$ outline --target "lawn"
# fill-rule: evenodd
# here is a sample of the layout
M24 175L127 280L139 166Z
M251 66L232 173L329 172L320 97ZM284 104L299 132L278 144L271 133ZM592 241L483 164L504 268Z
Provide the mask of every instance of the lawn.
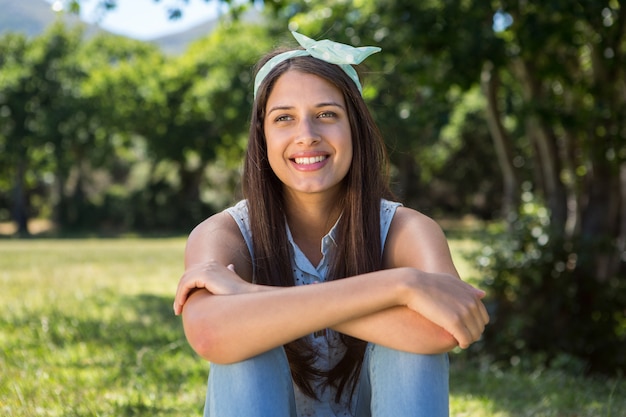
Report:
M2 308L0 323L0 416L201 416L205 384L209 365L194 354L185 341L179 318L173 316L171 307L174 290L181 271L184 242L183 238L151 239L66 239L0 240L0 304ZM622 380L587 379L558 370L537 370L529 372L496 369L488 363L467 360L463 354L453 353L451 377L451 415L496 417L523 416L545 416L572 417L595 416L626 417L626 383ZM452 240L451 246L460 269L470 269L472 265L462 260L461 253L468 245L468 241Z

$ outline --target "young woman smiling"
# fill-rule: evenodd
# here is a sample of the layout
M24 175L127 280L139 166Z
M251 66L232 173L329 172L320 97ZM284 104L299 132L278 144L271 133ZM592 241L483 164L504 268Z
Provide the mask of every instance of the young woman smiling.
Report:
M274 51L261 60L255 81L255 97L243 176L244 201L203 221L189 236L185 257L185 271L178 286L173 310L182 315L186 338L198 354L211 362L204 416L448 416L448 351L457 346L465 348L478 339L489 319L481 299L485 293L461 281L453 264L444 234L435 221L394 201L388 187L385 144L362 97L360 82L353 67L379 48L355 48L326 40L315 41L293 32L303 48Z

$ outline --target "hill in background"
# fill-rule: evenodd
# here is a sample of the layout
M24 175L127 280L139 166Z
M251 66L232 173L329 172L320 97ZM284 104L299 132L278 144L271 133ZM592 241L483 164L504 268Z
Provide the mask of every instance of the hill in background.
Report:
M59 19L61 19L69 24L83 24L77 16L65 14L58 14L52 11L50 4L42 0L0 0L0 27L0 35L9 32L17 32L25 34L28 36L36 36L40 34L50 25ZM97 30L95 26L93 30Z
M182 32L162 37L150 41L148 41L157 45L166 53L175 55L183 53L189 44L196 40L206 36L212 32L218 23L218 19L213 19Z
M42 0L0 0L0 35L9 32L19 32L31 37L37 36L45 31L47 27L59 19L70 25L80 24L85 26L87 35L91 35L100 32L107 32L95 25L91 25L81 21L78 17L70 14L58 14L52 10L50 4ZM211 33L219 20L214 19L182 32L148 41L157 45L167 54L181 54L190 43Z

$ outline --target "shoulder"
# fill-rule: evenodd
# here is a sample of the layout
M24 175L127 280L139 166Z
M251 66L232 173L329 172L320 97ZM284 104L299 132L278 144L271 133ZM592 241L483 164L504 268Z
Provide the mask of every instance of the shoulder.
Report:
M443 231L439 224L431 218L416 210L405 207L398 207L393 218L385 246L384 255L384 262L386 268L409 266L429 272L441 272L456 273L453 266L447 240Z
M403 206L399 206L396 210L392 221L390 233L401 235L410 235L417 231L421 234L425 234L429 237L439 237L444 238L442 229L436 221L424 214L416 210Z
M194 228L189 235L188 242L195 243L198 241L209 240L216 238L221 238L232 234L239 231L236 223L232 216L228 213L227 209L223 211L215 214L203 221Z
M245 240L236 221L229 212L230 208L211 216L196 226L191 232L188 237L185 252L185 263L187 267L193 264L201 263L210 260L214 260L227 265L231 263L234 264L238 272L243 271L248 269L246 265L250 263L250 257Z
M241 221L247 221L247 205L244 199L237 204L211 216L196 226L189 235L188 241L194 243L197 241L213 240L215 239L219 240L226 237L232 237L241 236L240 230L236 219L241 219Z

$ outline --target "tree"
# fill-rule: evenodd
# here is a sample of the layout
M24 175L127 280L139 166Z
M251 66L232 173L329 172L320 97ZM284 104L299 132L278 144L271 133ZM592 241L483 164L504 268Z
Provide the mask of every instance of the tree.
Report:
M626 359L615 339L625 341L625 229L626 155L624 51L625 10L618 2L558 1L536 4L512 2L391 1L342 3L330 6L309 2L289 6L290 27L304 26L309 34L320 34L360 45L375 44L383 47L383 57L367 63L379 77L370 77L376 89L365 92L377 114L382 114L381 125L388 137L397 138L396 145L406 156L395 161L405 174L426 161L424 157L440 142L460 97L481 83L485 96L484 120L490 129L490 141L501 170L504 200L501 213L508 224L505 242L489 248L481 261L494 267L487 274L497 308L486 338L494 352L508 357L521 354L523 349L545 353L548 362L563 352L583 359L590 369L608 371L626 367Z
M101 97L102 105L108 110L107 123L116 126L122 136L135 143L141 142L150 174L147 183L132 196L134 209L131 223L133 227L146 229L163 228L187 229L202 220L213 208L206 205L201 192L205 188L207 166L217 158L240 159L244 149L250 103L250 86L251 70L259 47L269 43L263 28L234 23L223 24L210 35L196 42L181 57L168 57L153 55L122 61L113 66L103 66L91 72L89 87L92 95Z
M286 15L290 28L297 28L312 37L330 38L353 45L378 45L384 52L373 56L364 64L365 97L390 147L392 160L396 168L394 189L405 202L433 214L454 213L472 211L488 218L498 214L493 202L499 198L499 176L483 175L479 178L466 177L463 185L455 183L459 177L456 172L444 169L447 161L471 151L472 158L466 159L478 170L478 165L494 173L498 167L492 146L469 146L457 139L442 139L442 133L451 122L455 106L462 106L473 98L466 96L479 78L481 67L476 57L482 55L497 56L497 39L493 36L490 21L492 12L489 6L479 2L464 2L460 5L450 2L363 1L359 2L297 2L280 9L279 15ZM490 141L488 132L481 128L466 131L472 142ZM495 190L488 193L487 202L472 206L462 206L460 202L477 201L476 195L486 196L484 189ZM474 113L480 120L484 109L476 107ZM472 120L469 113L458 112ZM285 22L281 27L284 33Z
M149 138L149 149L156 160L167 159L177 168L180 181L180 187L169 207L178 207L178 215L183 227L191 227L206 215L206 208L203 204L200 192L204 181L207 165L219 156L241 159L248 131L248 119L250 104L251 69L260 48L269 47L269 41L262 28L238 23L225 23L207 37L196 42L179 58L167 63L161 82L161 98L165 100L168 124L164 130L137 131L142 135ZM153 122L163 124L163 114L153 116Z
M66 152L58 150L65 142L61 126L67 118L73 117L76 107L71 104L75 94L75 85L72 81L76 75L71 59L80 41L81 31L66 31L62 24L55 24L41 37L30 42L10 34L3 40L7 50L3 64L0 68L1 73L8 75L1 89L3 93L0 99L0 103L4 109L5 123L3 135L7 144L5 157L9 166L8 170L14 178L13 218L18 226L18 234L28 234L27 221L33 210L33 197L41 192L44 183L50 178L45 176L63 163L54 157L64 157ZM42 195L40 200L48 200L47 196ZM38 210L45 208L39 205Z
M626 338L624 312L626 301L626 261L624 257L626 246L626 107L625 82L626 10L617 2L553 1L522 8L517 2L502 2L502 12L510 16L511 25L498 35L505 41L507 60L489 72L495 78L508 78L508 86L518 92L514 101L507 97L510 93L501 90L493 92L500 100L490 100L491 111L502 119L512 113L518 114L519 129L532 149L532 164L538 173L524 194L525 200L514 226L517 237L515 248L523 258L497 257L498 268L493 276L500 312L488 335L490 340L497 340L515 325L519 334L512 338L519 347L544 350L553 358L560 350L585 359L592 370L613 371L626 368L626 357L619 346ZM513 104L507 112L502 105L506 100ZM532 209L536 205L546 207L545 213ZM519 354L519 349L511 348L507 354ZM527 320L515 319L521 314L529 315ZM504 140L514 133L504 131Z
M12 196L6 198L7 203L12 205L11 216L18 226L18 231L20 235L28 234L28 206L26 177L27 163L27 154L30 143L34 140L30 131L28 104L30 95L28 91L34 89L30 83L31 74L28 67L25 63L27 60L28 42L24 36L9 34L0 38L0 73L4 76L0 77L0 132L0 141L2 148L0 155L0 172L4 178L13 179L1 184L4 193L12 192Z

